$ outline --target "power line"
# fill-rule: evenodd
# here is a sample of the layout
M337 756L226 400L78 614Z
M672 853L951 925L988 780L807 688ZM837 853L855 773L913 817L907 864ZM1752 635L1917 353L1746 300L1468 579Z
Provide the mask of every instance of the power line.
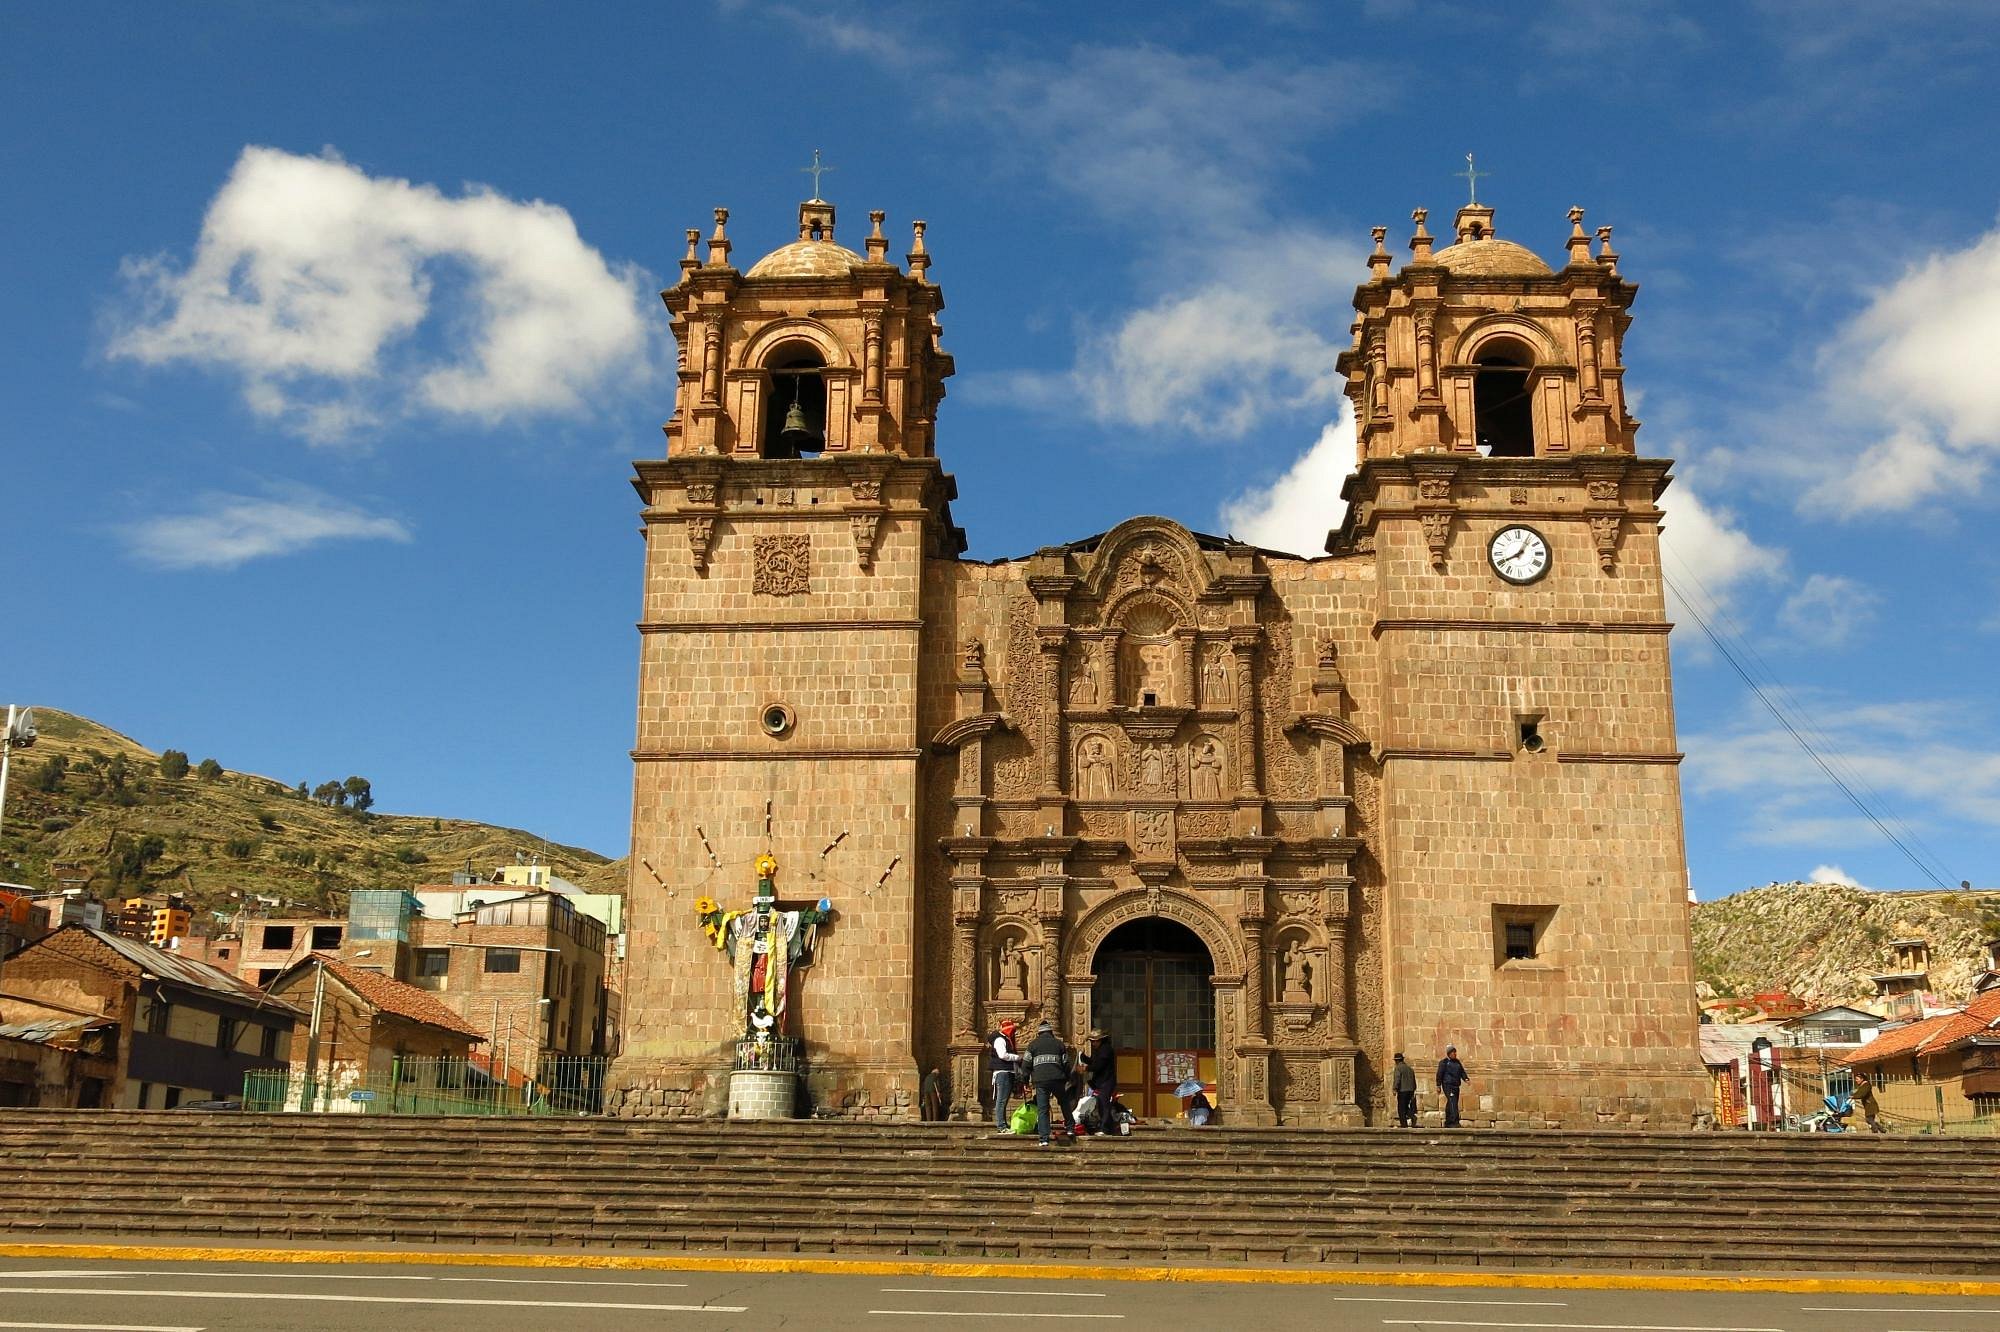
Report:
M1682 600L1706 636L1747 687L1828 778L1888 841L1902 853L1919 872L1941 889L1949 889L1951 885L1903 841L1829 764L1753 677L1730 647L1711 625L1692 599L1663 571L1667 586Z
M1836 741L1814 721L1811 714L1763 658L1717 596L1708 590L1694 570L1674 551L1673 558L1701 594L1711 615L1721 623L1721 631L1750 662L1764 687L1773 690L1806 733L1820 747L1827 762L1839 769L1844 780L1862 792L1906 841L1913 845L1934 870L1950 879L1942 858L1912 827L1842 754ZM1702 609L1687 597L1684 587L1675 589L1699 618Z

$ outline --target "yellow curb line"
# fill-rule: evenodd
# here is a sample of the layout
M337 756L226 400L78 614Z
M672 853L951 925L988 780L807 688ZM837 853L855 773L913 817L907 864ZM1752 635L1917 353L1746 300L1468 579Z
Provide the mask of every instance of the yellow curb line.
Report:
M2000 1280L1938 1278L1781 1277L1648 1274L1331 1269L1311 1267L1130 1266L1052 1262L725 1256L586 1253L337 1250L88 1243L0 1243L0 1257L234 1263L496 1267L858 1276L910 1276L1122 1282L1622 1290L1698 1292L2000 1297Z

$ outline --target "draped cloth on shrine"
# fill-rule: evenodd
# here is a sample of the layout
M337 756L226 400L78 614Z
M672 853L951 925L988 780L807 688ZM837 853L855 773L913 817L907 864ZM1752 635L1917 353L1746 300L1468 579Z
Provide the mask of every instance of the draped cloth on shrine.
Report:
M786 911L760 912L754 910L734 916L727 924L727 942L732 951L734 995L738 1011L746 1017L746 1034L754 1029L758 998L772 1020L767 1030L782 1035L788 1000L791 968L814 946L819 912Z

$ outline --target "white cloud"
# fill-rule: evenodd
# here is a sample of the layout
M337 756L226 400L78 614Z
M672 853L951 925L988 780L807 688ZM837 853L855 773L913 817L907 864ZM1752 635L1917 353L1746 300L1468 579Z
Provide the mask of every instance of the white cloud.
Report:
M1976 703L1889 699L1861 705L1837 696L1803 691L1784 695L1791 714L1830 765L1903 840L1929 861L1940 859L1912 839L1939 839L1939 831L2000 828L2000 747L1990 710ZM1718 802L1710 812L1693 806L1689 818L1726 819L1734 835L1747 842L1813 848L1821 854L1862 846L1893 851L1880 831L1849 802L1787 730L1760 709L1747 712L1731 726L1683 735L1688 786L1697 797ZM1948 861L1940 867L1950 882L1962 876L1962 868ZM1909 868L1912 882L1925 881L1915 867Z
M1992 373L1993 348L2000 343L2000 227L1962 249L1932 253L1878 293L1820 353L1825 413L1833 420L1859 419L1874 426L1855 449L1830 454L1834 469L1806 491L1802 508L1845 516L1907 510L1934 496L1974 492L2000 449L2000 377Z
M1667 592L1669 617L1678 624L1692 624L1694 610L1699 609L1704 619L1714 620L1718 611L1727 611L1735 595L1749 585L1781 578L1787 556L1782 550L1758 544L1729 510L1707 505L1685 479L1676 479L1659 501L1665 514L1662 531L1663 566L1670 583Z
M1848 885L1873 892L1837 864L1820 864L1813 869L1807 877L1807 882L1818 884L1827 884Z
M387 540L407 543L412 537L405 524L393 518L374 514L305 486L275 486L266 496L214 493L201 496L192 512L154 516L131 526L122 533L132 553L141 560L167 569L233 568L254 559L291 554L331 540Z
M1359 250L1302 235L1268 239L1266 256L1224 277L1198 281L1118 316L1107 328L1082 335L1072 368L1056 372L1019 372L976 382L968 396L978 399L1005 396L1042 410L1084 414L1101 424L1174 429L1198 436L1240 438L1272 412L1325 407L1339 396L1340 379L1333 367L1341 347L1325 335L1330 330L1345 330L1347 315L1342 279L1362 270Z
M1855 580L1843 576L1815 573L1786 598L1779 611L1779 621L1784 628L1799 638L1823 646L1837 646L1847 641L1854 631L1874 618L1881 600L1880 596Z
M515 201L478 186L453 199L430 185L370 175L330 153L316 157L247 146L207 211L192 259L183 269L159 256L125 262L142 314L116 331L110 351L147 364L187 363L238 374L249 409L315 441L335 440L414 412L492 424L511 418L587 411L594 391L617 379L646 373L647 336L638 271L614 268L580 237L567 211L549 203Z
M1362 245L1354 240L1330 241L1323 217L1306 222L1280 217L1270 196L1282 173L1303 164L1305 147L1382 97L1382 79L1357 64L1276 59L1241 62L1141 46L1076 48L1061 59L987 67L952 83L951 105L995 132L1000 148L1019 170L1036 173L1132 240L1124 253L1106 257L1130 265L1137 291L1130 305L1083 321L1070 369L990 375L967 383L968 396L1084 415L1099 423L1234 439L1275 414L1326 408L1338 393L1333 367L1351 315L1345 297L1365 274Z
M1313 445L1269 486L1251 488L1223 503L1218 514L1223 530L1254 545L1311 556L1322 553L1328 532L1339 525L1346 511L1340 488L1356 461L1356 431L1351 405L1343 401L1338 419L1326 425Z

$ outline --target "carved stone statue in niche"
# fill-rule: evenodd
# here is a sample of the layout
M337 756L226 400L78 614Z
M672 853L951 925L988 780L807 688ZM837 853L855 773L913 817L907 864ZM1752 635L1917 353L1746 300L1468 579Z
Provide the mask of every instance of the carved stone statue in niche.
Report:
M1143 749L1139 759L1137 784L1142 791L1160 793L1168 787L1169 765L1164 747L1157 744L1147 744Z
M1114 752L1110 743L1104 736L1092 734L1079 744L1077 770L1077 792L1080 799L1111 799L1115 792Z
M1227 649L1218 648L1205 654L1202 675L1202 702L1208 706L1227 706L1233 699L1233 691L1230 684Z
M1097 661L1098 655L1094 646L1086 645L1082 649L1072 677L1070 698L1073 704L1081 706L1094 706L1098 701Z
M995 997L1004 1001L1026 1000L1029 980L1027 951L1018 940L1010 936L1003 944L998 961L998 971Z
M1223 747L1213 736L1203 736L1195 743L1190 758L1190 796L1196 800L1218 800L1222 798Z
M1295 940L1280 954L1281 978L1281 1003L1310 1003L1312 999L1311 981L1312 966L1303 943Z

